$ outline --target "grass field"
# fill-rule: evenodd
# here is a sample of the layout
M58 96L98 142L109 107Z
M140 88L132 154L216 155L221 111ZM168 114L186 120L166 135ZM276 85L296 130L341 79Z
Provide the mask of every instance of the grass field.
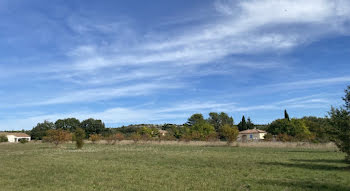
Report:
M273 148L212 146L192 145L124 144L120 145L86 144L82 150L76 150L73 144L66 144L56 149L50 144L30 143L28 144L0 144L0 190L97 190L350 190L350 168L343 162L344 154L340 152L336 152L331 148Z

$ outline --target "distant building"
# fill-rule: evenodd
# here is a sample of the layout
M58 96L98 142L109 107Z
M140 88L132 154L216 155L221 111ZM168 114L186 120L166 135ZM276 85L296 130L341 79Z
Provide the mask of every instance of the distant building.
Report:
M239 132L238 139L236 140L240 141L244 141L242 142L249 141L256 141L263 140L265 135L268 133L265 131L254 128L255 129L250 129Z
M162 136L165 136L168 132L169 131L163 130L159 130L159 134Z
M0 133L0 135L4 135L8 138L8 142L10 142L14 143L18 142L22 139L26 139L28 141L32 140L30 139L32 138L28 135L24 133L12 133L2 132L4 133Z

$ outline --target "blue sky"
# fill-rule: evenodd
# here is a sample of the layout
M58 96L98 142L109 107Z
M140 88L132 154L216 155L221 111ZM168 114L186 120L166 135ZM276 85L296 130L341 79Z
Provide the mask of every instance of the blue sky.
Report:
M346 86L350 84L350 2L346 0L297 0L289 1L247 0L243 1L216 0L169 1L157 0L148 1L128 0L123 1L63 0L50 1L38 0L25 1L13 0L0 0L0 130L31 129L35 124L44 120L54 121L59 118L74 117L82 120L90 117L102 119L109 127L140 123L184 123L191 114L200 112L206 116L211 111L223 111L233 116L237 124L243 115L250 116L253 122L261 124L283 117L283 110L287 109L291 117L314 116L325 116L332 105L337 106L342 104L341 97Z

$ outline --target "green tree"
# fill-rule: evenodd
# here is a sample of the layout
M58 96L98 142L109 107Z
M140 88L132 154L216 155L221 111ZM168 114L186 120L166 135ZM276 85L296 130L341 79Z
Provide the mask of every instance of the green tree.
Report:
M193 114L189 119L188 117L188 120L186 124L190 126L192 126L196 124L203 123L205 123L205 121L202 114L198 113L197 114Z
M290 120L289 115L287 112L286 108L284 111L284 118L288 120L289 121Z
M255 126L252 122L250 118L251 117L248 117L246 125L247 125L247 129L254 129Z
M245 117L243 114L241 122L237 125L239 130L239 131L243 131L248 129L247 124L245 118Z
M227 124L225 124L221 129L221 133L227 142L227 144L230 144L236 140L238 136L239 132L237 128L235 127L233 127Z
M350 163L350 104L350 87L349 85L345 91L345 97L343 97L343 99L345 103L344 107L336 108L332 107L330 112L329 113L329 120L330 128L328 129L328 133L330 136L331 141L333 141L341 151L346 153L347 155L345 158L348 163Z
M74 134L75 139L76 143L76 147L79 149L81 149L83 147L84 143L84 139L86 136L85 131L81 128L77 128Z
M348 86L346 90L345 88L345 95L342 99L344 100L345 104L345 106L344 104L346 110L349 112L350 112L350 86Z
M292 128L292 129L289 135L292 136L293 136L297 139L295 140L304 141L305 141L310 139L311 133L308 128L305 124L303 120L299 119L294 119L294 118L290 120L290 121Z
M269 125L267 129L267 132L273 135L283 134L284 133L289 135L292 128L290 122L286 119L278 119L269 124Z
M220 128L222 124L221 125L220 115L218 113L214 112L210 112L209 115L208 122L212 125L213 125L216 130L220 129Z
M105 125L101 120L97 120L92 118L90 118L81 122L81 128L85 131L86 135L86 139L87 138L92 134L101 134L106 130Z
M317 142L326 143L324 142L329 142L329 136L327 133L327 129L329 129L329 123L327 118L320 118L311 116L309 117L303 117L302 119L308 128L311 133L311 137L312 141Z
M204 123L197 123L194 125L190 127L191 134L193 138L193 139L198 140L204 140L209 136L214 134L215 133L215 129L212 125L207 122L202 122Z
M34 140L42 140L44 136L48 135L47 134L47 131L55 128L55 125L53 123L46 120L42 123L39 123L32 129L30 135L31 133L31 138Z
M309 139L311 134L304 122L303 120L299 119L290 119L292 120L284 119L277 119L270 124L267 129L267 132L273 135L277 135L284 134L293 137L298 140L305 140Z
M333 141L341 151L346 153L347 155L345 159L346 159L346 161L350 163L350 115L348 111L343 108L339 108L335 109L336 108L331 108L331 110L329 113L329 117L330 117L329 121L330 125L330 129L328 131L331 141Z
M231 126L233 126L234 123L233 118L228 116L229 115L224 112L219 113L221 114L215 112L211 112L210 114L209 112L209 117L207 121L212 125L213 125L216 131L218 132L220 128L227 124Z
M57 129L61 129L66 130L72 132L73 132L78 128L80 127L80 121L78 119L74 118L68 118L64 119L58 119L55 123L55 128Z
M8 142L8 139L6 135L0 134L0 143L3 142Z

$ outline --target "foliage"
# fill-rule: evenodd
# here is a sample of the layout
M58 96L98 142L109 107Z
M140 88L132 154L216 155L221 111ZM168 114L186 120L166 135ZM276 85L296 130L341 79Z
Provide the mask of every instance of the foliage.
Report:
M142 137L146 138L146 137L150 138L151 137L158 137L159 131L158 129L153 127L151 128L145 127L141 127L143 128L138 129L137 133L139 133Z
M327 118L309 117L303 117L302 119L308 128L311 133L311 139L313 142L320 143L325 143L331 141L329 140L329 136L327 133L327 129L329 129L329 123Z
M284 111L284 119L287 119L289 121L290 120L289 113L288 115L286 108Z
M276 138L278 142L279 141L284 142L288 142L293 141L294 138L291 136L285 133L280 133L282 134L278 134Z
M193 140L206 140L206 138L210 135L211 137L215 133L215 129L212 125L205 121L204 121L200 123L196 123L192 126L190 128L191 135Z
M8 142L8 139L6 135L0 135L0 143L3 142Z
M254 129L255 126L252 122L250 118L251 117L248 117L246 125L247 127L247 129Z
M311 134L304 122L303 120L299 119L294 119L294 118L290 120L286 119L279 119L272 122L268 127L267 132L273 135L279 135L281 138L282 134L285 138L285 135L292 136L290 137L295 137L295 140L307 140L310 138ZM283 140L289 140L289 138L285 139Z
M48 134L42 139L46 142L47 142L55 144L55 146L59 146L57 145L70 141L72 139L71 134L67 131L61 129L55 130L57 129L52 129L48 130L46 134Z
M105 139L107 142L107 144L115 145L117 141L121 141L124 140L124 135L120 133L115 133L117 134L113 134L106 137Z
M124 140L124 135L120 133L119 133L115 134L115 136L116 140L120 141Z
M231 126L227 124L225 125L221 128L221 133L226 140L228 144L230 144L236 140L238 136L239 132L237 128L235 127L231 127Z
M132 135L130 136L132 140L133 140L135 144L139 141L141 140L141 135L138 133L132 133L134 134L130 134Z
M273 139L273 135L269 133L267 133L266 135L265 133L264 140L265 141L272 141Z
M89 139L94 145L97 141L98 143L102 138L103 137L99 134L92 134L93 135L90 135Z
M75 136L76 146L79 150L80 149L83 147L84 143L84 138L86 137L86 133L85 133L84 129L80 128L77 128L74 134Z
M247 124L245 118L245 117L243 114L241 122L237 125L239 130L239 131L243 131L248 129Z
M92 134L101 134L106 130L105 125L101 120L93 119L92 117L81 122L81 127L85 132L87 137L88 137Z
M226 124L233 126L234 122L232 117L229 117L227 113L221 112L220 114L215 112L211 112L210 114L209 112L209 118L206 120L214 127L217 132L221 128Z
M348 86L346 90L345 88L345 96L342 98L345 103L344 107L345 107L346 110L350 112L350 86Z
M26 139L20 139L19 142L23 144L28 143L28 140Z
M45 120L43 123L39 123L32 129L30 135L31 133L31 138L34 140L42 140L44 136L48 135L47 134L47 131L55 128L55 125L51 122Z
M333 141L341 151L346 153L347 154L346 158L347 162L350 162L350 115L348 111L343 108L336 109L331 107L331 111L329 113L330 117L329 121L330 125L330 129L328 131L331 141Z
M73 132L78 128L80 127L80 121L78 119L74 118L68 118L64 119L58 119L55 123L55 128L57 129L61 129L66 130L72 132Z
M200 124L205 123L205 121L203 115L199 113L195 114L194 114L189 118L188 119L187 123L185 123L189 126L192 126L196 124Z

